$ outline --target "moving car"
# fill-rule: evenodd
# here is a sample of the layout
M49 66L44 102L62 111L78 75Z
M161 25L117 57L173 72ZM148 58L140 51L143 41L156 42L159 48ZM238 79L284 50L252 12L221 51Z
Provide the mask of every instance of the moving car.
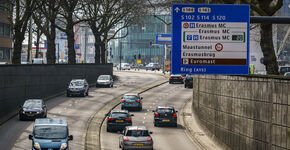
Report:
M178 74L173 75L175 74L171 74L169 78L169 84L175 83L179 83L183 84L183 79L182 75Z
M45 119L36 119L33 128L33 133L29 135L29 139L32 140L32 150L69 150L69 140L73 140L73 136L69 134L68 125L66 120L62 119L54 118L55 119L47 118Z
M146 71L149 70L153 70L151 71L158 70L159 72L160 68L159 64L155 63L149 63L149 64L145 66Z
M129 64L127 63L121 63L121 69L119 64L117 67L117 69L120 70L120 69L123 70L130 70L131 68Z
M107 87L113 87L113 79L111 75L100 75L97 80L96 85L96 87L104 86Z
M24 103L21 107L19 111L19 120L32 120L38 118L46 118L47 116L47 110L46 105L45 105L43 100L41 99L29 99L24 102Z
M146 128L145 126L129 126L128 128L127 126L120 137L119 147L123 149L121 150L134 149L146 149L153 150L153 138L149 135L153 133L151 132L149 132Z
M106 114L107 118L107 132L122 130L121 131L127 126L131 126L132 124L132 120L131 116L135 116L132 114L128 114L130 113L126 110L113 110L109 112L111 113Z
M186 75L185 79L184 77L184 88L193 88L193 76L189 75Z
M175 114L179 111L175 111L174 107L170 106L159 106L155 109L157 110L153 110L154 114L154 126L166 125L170 125L176 127L177 127L177 114Z
M125 109L138 109L140 112L142 109L142 99L144 98L140 97L141 96L137 93L126 93L128 94L124 94L123 98L122 96L121 104L121 108L122 110Z
M85 97L87 94L88 96L89 90L89 86L87 81L85 80L87 79L73 79L69 84L67 90L67 97L73 96L77 95Z

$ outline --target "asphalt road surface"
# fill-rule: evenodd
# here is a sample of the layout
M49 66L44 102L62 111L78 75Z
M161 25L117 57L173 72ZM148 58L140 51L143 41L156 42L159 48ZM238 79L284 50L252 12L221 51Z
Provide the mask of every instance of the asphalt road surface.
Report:
M141 94L143 98L143 109L141 112L137 111L131 111L129 112L135 115L132 118L133 126L135 125L146 126L148 130L153 132L152 136L154 144L154 149L157 150L198 150L198 148L187 136L184 131L184 127L178 123L178 128L172 127L154 127L153 122L153 114L152 110L159 106L174 106L176 110L180 111L184 104L192 95L192 89L185 89L182 84L169 84L167 83L152 89ZM119 149L119 143L120 133L115 133L117 132L112 133L106 131L106 122L102 125L101 134L101 142L102 150L114 150ZM114 109L121 109L119 106ZM181 119L179 115L177 120Z
M70 134L74 135L74 140L69 143L70 149L75 150L80 150L84 149L85 137L88 121L95 113L99 109L103 107L106 103L122 94L134 89L138 88L164 78L164 77L155 74L133 73L125 71L121 72L114 72L114 74L118 76L119 80L114 83L114 88L90 88L89 96L85 97L66 97L65 95L54 98L46 102L48 109L48 118L63 118L67 120L69 125ZM28 135L32 133L33 121L19 121L18 116L16 116L0 126L0 140L1 150L26 150L31 149L32 144L31 140L28 139ZM144 103L145 108L147 108L147 103L148 102ZM148 99L145 93L143 98ZM172 131L173 135L174 133L176 129L173 129ZM156 140L158 137L158 131L156 134ZM155 100L159 100L158 96ZM183 141L185 139L180 139ZM144 120L140 120L141 122Z

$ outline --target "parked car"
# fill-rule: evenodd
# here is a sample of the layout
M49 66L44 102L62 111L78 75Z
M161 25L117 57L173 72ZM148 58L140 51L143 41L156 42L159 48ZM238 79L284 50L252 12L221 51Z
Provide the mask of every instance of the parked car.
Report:
M128 128L127 126L120 137L119 143L119 147L123 149L123 150L132 149L146 149L153 150L153 138L149 135L153 133L151 132L149 132L145 126L129 126Z
M280 66L279 69L280 74L283 75L287 72L290 72L290 66Z
M126 110L113 110L109 112L111 113L106 114L107 118L107 132L125 130L123 129L127 126L131 126L132 124L132 120L131 116L135 116L132 114L128 114L130 113Z
M143 98L137 93L126 93L128 94L124 94L123 98L122 96L121 104L121 108L122 110L125 109L138 109L140 112L142 109L142 100Z
M184 88L193 88L193 76L189 75L186 75L185 79L184 77Z
M169 78L169 84L175 83L179 83L183 84L184 80L183 82L183 78L182 75L178 74L171 74Z
M290 72L287 72L283 75L286 77L290 77Z
M32 61L33 64L45 64L45 62L43 58L34 58Z
M170 125L176 127L177 127L177 114L175 114L179 111L175 111L174 107L170 106L159 106L155 109L157 110L153 110L154 114L154 126L166 125Z
M100 75L97 80L96 85L96 87L101 87L102 86L109 87L113 87L113 79L111 75Z
M41 99L29 99L24 102L24 103L21 107L19 111L19 120L32 120L38 118L46 118L47 116L47 109L45 104L43 100Z
M149 70L153 70L151 71L158 70L159 72L160 68L159 64L155 63L149 63L149 64L145 66L146 71Z
M67 90L67 97L73 96L77 95L85 97L85 96L89 94L89 86L87 81L85 80L87 79L73 79L69 84Z
M73 136L69 135L69 131L67 121L63 119L53 118L55 119L47 118L45 119L36 119L33 128L33 133L29 135L29 139L32 140L32 150L69 150L69 140L73 140Z

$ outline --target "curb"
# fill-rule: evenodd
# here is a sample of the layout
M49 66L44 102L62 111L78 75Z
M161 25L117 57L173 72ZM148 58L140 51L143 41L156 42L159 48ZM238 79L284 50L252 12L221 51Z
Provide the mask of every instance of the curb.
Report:
M119 96L108 102L99 110L98 110L88 122L88 126L85 138L85 150L101 150L100 134L101 128L102 125L106 117L105 118L105 114L116 107L120 104L120 100L123 95L123 94ZM158 81L154 83L150 84L149 84L144 87L129 91L130 92L138 93L142 93L147 91L151 89L166 83L169 81L167 79L163 79L165 80Z

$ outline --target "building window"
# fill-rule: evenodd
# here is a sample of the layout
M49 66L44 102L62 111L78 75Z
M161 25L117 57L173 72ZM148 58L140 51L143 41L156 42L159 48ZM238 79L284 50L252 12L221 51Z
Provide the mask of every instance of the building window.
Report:
M0 60L3 60L4 58L4 53L3 49L0 49Z
M6 37L10 37L10 30L11 30L9 25L7 24L5 24L4 27L5 35Z

